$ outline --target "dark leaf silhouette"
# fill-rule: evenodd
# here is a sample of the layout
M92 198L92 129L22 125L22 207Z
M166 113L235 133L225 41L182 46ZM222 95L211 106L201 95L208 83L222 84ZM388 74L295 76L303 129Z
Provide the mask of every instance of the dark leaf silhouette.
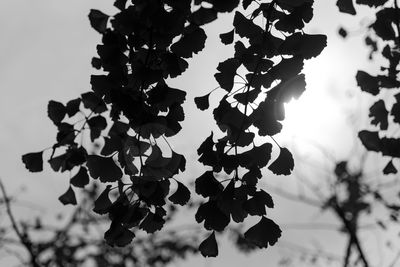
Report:
M113 182L117 181L122 177L122 173L120 168L116 165L112 157L103 157L96 155L89 155L87 158L87 166L89 170L90 176L94 178L95 179L99 178L101 182Z
M357 14L356 13L356 11L354 7L353 0L338 0L336 4L338 7L340 12L347 13L353 15Z
M286 148L281 148L280 151L278 158L271 164L267 168L272 171L274 174L279 175L287 175L291 174L291 170L292 172L294 167L294 162L293 157L290 151Z
M379 125L381 130L387 130L388 126L388 112L386 109L385 104L383 100L380 100L376 102L371 106L369 112L370 110L369 117L372 117L371 124L375 125Z
M367 73L363 71L358 71L356 75L356 78L358 86L360 86L361 90L369 93L373 95L375 95L379 94L379 82L377 78L372 76Z
M198 223L200 223L204 221L204 227L208 230L223 231L230 221L230 217L220 210L216 201L208 201L208 202L201 204L198 209L195 215L195 218Z
M219 63L217 69L219 72L214 75L215 78L219 84L221 88L222 88L229 92L232 90L234 82L234 78L236 74L237 69L239 68L240 64L238 60L234 58L229 58L231 59L228 59L223 62Z
M178 181L177 184L178 185L177 189L169 198L169 200L175 204L182 205L182 206L186 204L189 201L190 197L190 192L188 188L185 185Z
M125 9L127 0L117 0L114 2L114 6L121 10L124 10Z
M101 133L102 130L106 129L107 125L107 122L105 118L99 115L100 116L97 116L90 118L87 122L90 128L90 137L92 141L93 143L94 141L94 140L100 137Z
M368 150L378 152L380 151L382 147L382 143L380 138L379 137L378 132L374 132L363 130L364 131L360 131L358 135L362 143Z
M244 236L247 240L255 245L260 248L266 248L270 245L273 246L277 241L281 235L281 230L277 224L271 220L263 216L259 222L245 232Z
M199 246L199 250L204 257L216 257L218 254L218 247L215 236L215 232L213 231L211 235L204 240L202 242Z
M219 194L223 191L223 187L214 176L212 171L207 171L202 175L196 179L195 184L195 189L196 193L203 196L204 197L210 197L215 196Z
M376 7L384 5L388 0L356 0L357 5L358 4L367 5L370 7Z
M251 215L257 215L259 216L266 215L266 211L265 206L269 208L273 208L274 204L272 198L268 193L263 190L261 190L254 193L253 197L249 199L244 202L244 207L247 212Z
M149 212L143 221L141 222L140 227L142 229L148 233L153 233L161 229L163 226L165 222L165 221L159 214L155 213Z
M97 31L100 33L104 33L105 32L107 27L107 23L109 16L105 14L98 10L91 9L89 14L89 18L91 26Z
M73 186L82 188L89 184L89 177L87 171L87 170L85 167L81 166L77 174L73 176L70 180L70 182Z
M42 152L28 153L22 156L22 161L27 169L32 172L41 172L43 169L43 152L41 151Z
M94 203L94 206L93 211L99 214L106 214L111 206L112 204L112 203L109 198L109 194L111 189L111 185L108 185L105 189L98 197Z
M224 33L219 35L220 38L222 43L226 45L231 44L233 42L234 38L234 30L229 31L231 32Z
M102 99L95 95L96 94L92 92L88 92L81 95L83 104L84 104L84 107L87 108L96 113L101 113L107 110L107 107Z
M295 55L300 55L307 59L318 56L327 45L327 37L324 35L316 35L302 34L297 32L286 38L286 40L280 45L280 50L282 54Z
M250 39L250 42L252 42L252 38L254 38L259 35L263 32L262 28L254 23L253 22L253 21L248 19L241 13L237 11L235 15L233 23L235 30L236 33L241 37L246 37Z
M192 21L197 25L203 25L211 22L217 19L217 12L215 9L211 8L206 8L202 6L200 8L193 13L192 14Z
M77 203L76 197L74 192L71 186L69 186L68 190L62 195L58 198L61 203L65 205L69 204L76 205Z
M72 117L79 112L79 108L81 101L80 97L75 99L71 100L67 102L66 107L66 112L68 116L68 117Z
M171 51L180 56L186 58L192 57L193 53L196 54L202 50L204 48L206 39L207 37L203 29L199 27L193 27L188 27L180 40L175 43L171 46Z
M123 247L127 245L132 241L135 236L135 234L131 231L124 227L119 223L115 222L112 222L109 229L105 232L104 237L108 245L113 246Z
M49 101L47 110L48 114L48 116L53 122L56 126L58 126L64 118L66 114L67 111L65 106L62 103L51 100L52 101Z
M198 109L203 110L205 110L209 108L209 99L210 93L200 97L195 97L194 100L196 105Z
M398 172L396 168L393 164L393 160L390 160L387 164L383 170L383 173L387 175L388 174L396 174Z

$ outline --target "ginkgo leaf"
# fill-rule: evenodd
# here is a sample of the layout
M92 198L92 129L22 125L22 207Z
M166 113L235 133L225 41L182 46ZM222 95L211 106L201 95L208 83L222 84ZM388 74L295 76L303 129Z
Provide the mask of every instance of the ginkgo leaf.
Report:
M220 71L214 75L215 78L219 84L221 88L222 88L229 92L232 90L234 82L234 78L236 74L236 72L240 65L240 62L235 58L230 58L218 64L217 70Z
M95 201L93 211L99 214L106 214L111 206L112 204L112 203L109 198L109 194L111 189L111 185L108 185L105 189L98 197Z
M100 33L104 33L106 31L107 27L107 23L109 16L105 14L98 10L92 9L91 8L89 15L88 15L90 22L91 26L97 31Z
M196 25L203 25L211 22L217 19L217 12L215 9L211 8L206 8L202 6L199 9L194 12L193 12L191 17L193 21Z
M218 254L218 247L215 236L215 232L213 231L211 235L209 236L204 240L202 242L199 246L199 250L201 253L203 257L216 257Z
M140 224L140 229L142 229L148 233L153 233L159 230L161 230L165 222L165 221L160 215L155 213L149 212L145 218Z
M268 169L273 173L277 175L290 175L293 170L294 166L294 162L293 157L291 153L288 149L284 147L280 149L280 152L278 157L273 163L268 166Z
M237 11L235 13L233 24L236 33L241 37L245 37L250 39L250 43L252 43L251 39L262 34L263 30L260 26L256 25L252 20L248 19L241 13Z
M273 209L274 205L272 198L268 193L261 189L260 191L255 192L253 197L245 201L243 205L244 209L251 215L255 215L259 216L266 215L266 211L265 206L266 206Z
M204 221L204 227L208 230L223 231L230 221L230 217L225 214L225 213L221 211L216 202L217 201L208 201L208 202L201 204L198 209L195 215L195 218L198 223L200 223Z
M234 30L231 30L231 31L219 35L220 38L222 43L226 45L231 44L233 42L234 38Z
M390 160L387 164L383 170L383 172L385 175L390 174L396 174L398 172L396 168L393 164L393 160Z
M92 142L96 141L94 140L100 137L101 133L102 130L106 129L107 125L107 123L106 119L102 116L98 115L99 116L95 116L89 119L87 122L90 128L90 137Z
M281 53L291 55L300 55L307 59L318 56L327 45L327 36L319 34L304 34L297 32L286 38L284 42L281 44L280 49Z
M209 99L210 93L200 97L195 97L194 99L195 105L196 103L197 108L203 111L209 108Z
M87 166L89 170L90 176L94 178L95 179L100 178L101 183L102 182L114 182L118 180L122 177L122 172L120 168L116 165L112 157L103 157L96 155L91 155L87 156Z
M75 99L71 100L67 102L66 107L66 112L69 118L73 116L77 113L79 112L79 108L81 101L80 97Z
M88 93L81 94L82 101L84 105L84 107L89 109L94 112L98 114L103 112L107 110L107 107L102 99L97 96L96 95L95 93L91 92L86 92Z
M249 229L244 233L244 237L250 242L254 244L260 248L266 248L270 245L273 246L281 236L281 230L277 224L271 220L263 216L259 222Z
M85 167L81 166L77 174L73 176L70 180L70 182L73 186L83 188L88 184L89 184L89 177L87 171L87 170Z
M195 184L195 189L196 193L203 196L204 197L210 197L215 196L219 194L223 191L223 187L221 183L215 178L212 171L206 171L205 173L196 179Z
M242 5L243 5L243 9L245 9L245 11L248 7L253 1L254 0L243 0Z
M177 181L177 189L168 199L175 204L182 205L182 206L186 204L190 199L190 192L188 188L183 184L181 182Z
M365 130L358 132L358 137L359 137L362 143L365 147L368 150L377 152L381 151L382 147L382 142L380 138L379 137L378 132L373 132Z
M388 112L385 106L385 102L381 99L373 104L370 108L369 111L369 116L372 120L371 119L371 124L376 125L380 124L379 125L381 130L387 130L388 126Z
M108 245L113 246L123 247L131 243L131 242L135 236L133 232L126 228L121 225L120 223L116 222L112 222L109 229L105 232L104 237L105 240Z
M379 88L379 81L377 78L377 77L372 76L367 73L363 71L358 71L356 75L357 84L361 89L362 91L367 92L373 95L378 95L380 91Z
M43 169L43 153L42 151L40 152L28 153L23 155L22 157L22 161L25 165L26 168L31 172L41 172Z
M359 4L364 5L368 5L370 7L378 7L383 5L389 0L356 0L356 3Z
M221 0L214 0L213 2L212 0L213 6L213 8L220 12L230 12L234 10L239 4L240 0L233 0L229 1Z
M202 50L203 50L207 36L202 28L198 27L192 27L187 29L187 30L179 40L171 46L171 51L180 56L186 58L192 57L194 52L194 54L196 54Z
M77 202L75 194L71 186L69 186L68 190L62 195L58 198L60 202L64 205L70 204L75 205L77 204Z
M56 126L58 126L64 118L66 114L66 107L61 103L56 101L50 100L52 101L49 101L47 109L48 116L53 122Z
M117 0L114 2L114 6L118 8L119 10L123 10L125 9L127 0Z
M357 14L353 4L353 0L338 0L336 4L338 7L340 12L347 13L353 15Z

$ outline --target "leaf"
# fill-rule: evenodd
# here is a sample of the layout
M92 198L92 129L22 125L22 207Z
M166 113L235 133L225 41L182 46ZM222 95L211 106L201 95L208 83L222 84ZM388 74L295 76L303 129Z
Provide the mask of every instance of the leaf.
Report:
M277 224L271 220L263 216L259 222L245 232L244 235L245 239L254 244L260 248L266 248L270 245L273 246L281 236L281 230Z
M385 175L390 174L396 174L398 172L396 168L393 164L393 160L390 160L387 164L383 170L383 172Z
M211 2L213 3L213 7L214 8L219 12L230 12L234 10L239 4L240 0L233 0L229 1L223 0L215 0Z
M372 76L367 73L363 71L358 71L356 75L357 84L361 89L362 91L367 92L373 95L378 95L380 91L379 88L379 81L377 78L377 77Z
M66 114L66 108L62 103L51 100L52 101L49 101L47 109L48 116L53 122L56 126L58 126L64 118Z
M277 159L270 165L269 165L268 169L277 175L290 175L293 170L294 166L294 162L293 157L290 151L286 148L280 148L280 153Z
M268 91L267 95L271 98L275 100L275 101L288 103L291 99L298 99L303 93L306 89L305 75L304 74L300 74L288 79L290 80L283 81L269 91Z
M381 151L382 147L382 143L380 138L379 137L378 132L373 132L365 130L358 132L358 137L359 137L362 143L365 147L368 150L377 152Z
M268 193L261 189L260 191L255 192L253 197L245 201L243 205L244 208L250 215L255 216L255 215L259 216L266 215L266 211L265 206L269 208L273 208L274 207L274 203L272 198Z
M93 210L94 212L102 215L107 213L112 204L112 203L109 198L109 194L111 189L111 185L107 185L107 186L105 189L98 197L95 201Z
M323 50L327 44L327 36L319 34L304 34L297 32L286 38L279 48L282 54L293 55L300 55L307 59L318 56Z
M353 0L338 0L336 4L338 7L340 12L345 13L352 14L350 15L355 15L356 13L356 11L353 4Z
M230 58L218 64L217 70L220 71L214 75L215 78L219 84L221 88L222 88L229 92L232 90L234 82L234 77L236 76L236 72L240 65L240 62L235 58Z
M231 44L233 42L234 38L234 30L229 31L231 32L224 33L219 35L220 38L222 43L226 45Z
M201 204L198 209L195 215L195 218L198 223L200 223L204 221L204 227L208 230L223 231L230 221L230 217L228 216L218 208L216 201L208 201L208 202Z
M217 19L217 12L215 9L211 8L206 8L202 6L199 9L192 13L192 21L197 25L203 25L211 22Z
M372 120L371 119L371 124L375 125L379 125L381 130L387 130L388 128L388 112L386 109L385 104L383 100L379 100L372 105L369 110L369 116Z
M73 117L75 114L79 112L79 108L81 101L80 97L75 99L71 100L67 102L66 107L66 114L67 112L68 117Z
M104 33L106 31L107 27L107 23L109 16L105 14L98 10L92 9L91 8L89 15L88 15L90 22L91 26L97 31L100 33Z
M182 206L186 204L189 201L190 197L190 192L188 188L183 184L181 182L177 181L177 185L178 185L177 189L174 194L171 195L168 199L175 204L182 205Z
M97 96L96 95L96 94L92 92L88 92L81 95L82 101L84 105L84 107L89 109L94 112L98 114L103 112L106 111L107 111L107 107L102 99Z
M31 172L41 172L43 169L43 151L39 152L29 153L23 155L22 157L22 161L25 165L26 168Z
M370 7L377 7L382 6L389 0L356 0L356 3L359 4L364 5L368 5Z
M87 170L85 167L81 166L77 174L70 179L70 182L73 186L83 188L88 184L89 184L89 177L87 171Z
M171 51L179 56L186 58L192 57L194 52L194 54L196 54L202 50L204 49L205 43L207 36L202 28L198 27L188 27L190 28L186 28L186 31L180 39L171 46Z
M221 183L216 179L215 178L212 171L206 171L205 173L196 179L195 184L195 190L197 194L201 195L206 198L207 197L211 197L215 196L219 194L223 191L223 187Z
M218 247L215 236L215 231L213 231L211 235L204 240L202 242L199 247L199 251L200 251L203 257L216 257L218 254Z
M243 0L242 6L243 4L243 9L245 9L245 11L248 7L253 1L254 0Z
M100 178L100 181L105 183L106 182L114 182L119 180L122 176L122 172L120 168L116 165L112 157L103 157L96 155L89 155L87 158L87 166L89 170L90 176L94 178L95 179Z
M64 205L70 204L75 205L77 204L77 202L75 194L71 186L69 186L68 190L62 195L58 198L60 202Z
M87 122L90 128L90 137L92 142L96 141L94 140L100 137L101 133L102 130L106 129L107 125L107 122L105 118L99 115L100 116L97 116L90 118Z
M203 111L209 108L209 99L210 93L200 97L195 97L194 99L195 105L196 103L197 108Z
M255 24L252 20L248 19L241 13L237 11L235 13L233 24L236 33L241 37L245 37L249 39L250 39L250 43L252 43L252 39L256 37L261 36L263 32L263 29L259 26Z
M126 246L131 243L131 242L135 236L135 234L131 231L121 225L120 223L116 222L112 222L109 229L105 232L104 237L105 240L108 245L113 246L123 247Z
M161 230L165 222L165 221L159 214L155 213L149 212L145 218L141 223L140 225L140 229L142 229L148 233L153 233L159 230Z
M122 11L123 10L125 9L127 0L117 0L114 2L114 6L118 8L118 9Z

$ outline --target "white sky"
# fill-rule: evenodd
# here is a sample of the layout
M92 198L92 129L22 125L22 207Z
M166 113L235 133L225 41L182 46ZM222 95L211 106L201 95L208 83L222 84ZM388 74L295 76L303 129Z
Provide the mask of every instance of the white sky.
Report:
M46 164L44 172L37 174L28 173L21 161L21 154L37 151L54 144L56 129L46 115L47 102L51 99L64 102L90 90L89 76L93 71L90 62L100 37L90 26L87 17L90 9L113 10L112 1L100 0L0 0L0 89L0 119L2 127L0 142L1 160L0 176L11 194L16 193L19 198L43 208L47 215L66 210L56 199L67 189L68 174L55 174ZM366 64L367 51L362 42L361 35L343 41L335 35L340 24L357 31L360 20L338 13L333 1L318 0L313 23L307 27L306 33L328 33L328 46L319 58L311 60L307 65L306 70L308 88L302 100L308 108L314 105L313 109L292 111L292 121L283 135L278 136L277 140L294 147L301 157L314 157L308 143L300 140L310 139L328 148L338 159L349 155L354 141L354 126L366 125L358 119L350 124L346 119L349 114L356 115L366 111L365 104L367 97L358 92L354 78L357 68ZM184 76L172 82L172 86L188 91L187 101L185 105L186 117L181 135L172 141L177 151L183 152L190 162L187 173L181 179L198 176L204 168L195 161L197 157L193 149L193 144L197 148L214 127L210 112L201 112L194 107L193 97L205 94L218 85L213 77L217 64L231 55L232 50L219 43L218 33L229 31L231 16L224 16L222 20L207 27L208 38L205 50L194 58ZM230 246L222 246L218 259L207 259L197 258L190 260L193 266L259 266L279 260L281 250L278 246L247 256L235 253ZM280 223L316 220L329 221L331 217L320 217L317 211L304 209L276 197L277 206L269 214ZM284 232L283 241L299 241L306 245L320 238L320 232L310 231L288 231ZM325 242L320 246L338 254L343 253L343 239L337 238L335 242ZM280 177L277 184L292 187L296 184L292 178ZM31 215L26 208L18 208L20 218ZM300 118L293 116L294 112L304 114L304 121L298 122ZM210 104L215 107L217 100L213 99ZM327 239L332 240L328 233L323 233ZM26 187L27 191L20 191L21 186ZM321 114L329 118L322 121ZM186 262L175 266L186 266Z

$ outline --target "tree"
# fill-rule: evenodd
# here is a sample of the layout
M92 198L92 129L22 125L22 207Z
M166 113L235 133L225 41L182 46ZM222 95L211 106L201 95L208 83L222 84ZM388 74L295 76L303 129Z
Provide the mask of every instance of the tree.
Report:
M102 44L97 46L98 57L93 58L92 65L104 73L91 76L92 90L64 104L51 100L48 105L48 115L58 129L57 142L52 147L49 162L54 171L72 171L71 187L59 199L65 204L76 204L74 188L82 188L90 184L90 177L108 185L94 203L95 213L108 214L112 224L104 236L109 245L124 246L131 242L138 228L152 234L162 228L168 215L164 207L168 201L181 206L189 201L190 193L185 184L172 177L185 170L185 157L172 150L167 138L174 136L180 131L184 116L182 104L185 100L185 92L168 86L167 81L182 74L189 66L186 60L202 50L207 36L202 26L216 19L219 13L232 12L239 5L239 1L193 1L181 1L132 1L132 4L117 0L114 5L121 11L111 17L97 10L92 10L89 15L91 26L102 35ZM234 15L233 30L219 36L225 45L234 45L235 55L219 64L215 78L225 94L213 112L214 118L224 136L216 141L212 132L198 149L199 159L208 169L195 182L195 192L207 200L198 206L196 221L204 224L204 228L210 232L199 248L203 256L216 256L218 252L214 231L220 232L233 222L242 223L248 215L261 217L258 223L248 229L243 235L246 240L256 246L265 248L276 243L281 235L280 227L266 215L266 207L273 208L274 204L271 196L257 185L262 176L260 169L266 167L276 175L289 175L293 169L294 162L290 151L276 142L273 136L281 131L284 114L283 104L293 97L298 98L305 89L305 77L301 72L304 60L318 56L326 45L325 35L306 34L301 29L312 19L313 0L290 1L279 0L260 3L253 1L242 1L242 8L252 15L248 18L238 10ZM23 155L22 160L30 171L37 172L43 170L43 151ZM88 146L77 141L84 132L89 132L91 141L104 140L104 145L99 154L88 153ZM208 109L210 93L194 100L200 110ZM373 136L360 133L361 140L378 150ZM350 1L338 1L339 9L347 11ZM279 156L270 164L273 149ZM174 193L170 193L171 180L176 186ZM256 136L265 136L262 142L255 141ZM379 138L379 149L387 148ZM359 3L372 5L367 0ZM170 148L163 149L162 142ZM103 135L108 128L108 135Z

